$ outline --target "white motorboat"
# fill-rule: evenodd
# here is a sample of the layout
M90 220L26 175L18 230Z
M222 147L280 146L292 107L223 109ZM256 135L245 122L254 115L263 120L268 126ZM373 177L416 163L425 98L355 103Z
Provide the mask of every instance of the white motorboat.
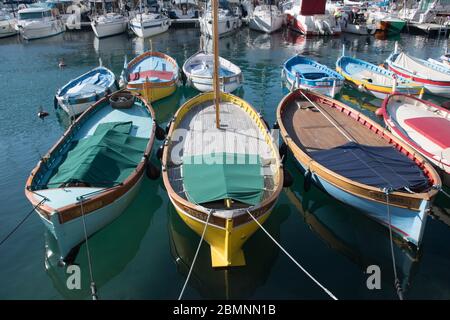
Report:
M282 27L284 17L280 10L276 6L272 5L260 5L256 6L253 12L250 17L249 22L249 27L254 30L261 31L266 33L270 33L274 32L278 30Z
M65 26L59 14L57 9L51 9L47 7L30 7L18 11L18 18L17 27L22 37L27 40L43 38L57 35L65 31Z

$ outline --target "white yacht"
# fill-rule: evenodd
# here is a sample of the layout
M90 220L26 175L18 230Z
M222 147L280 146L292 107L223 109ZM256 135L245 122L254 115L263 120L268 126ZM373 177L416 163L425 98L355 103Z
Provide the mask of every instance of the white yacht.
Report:
M167 31L171 23L170 19L165 15L161 13L158 5L154 6L150 8L147 7L143 9L142 5L142 1L140 1L140 6L139 10L130 21L129 24L130 29L140 38L145 38L159 34Z
M168 12L170 18L174 20L179 20L198 19L200 10L199 6L195 0L174 0Z
M15 27L16 23L16 20L13 15L8 12L5 10L0 10L0 38L2 38L12 36L17 34L17 31Z
M272 5L260 5L255 7L252 14L250 16L249 22L249 26L251 29L267 33L271 33L279 30L282 26L284 17L282 13L276 6Z
M62 20L57 9L51 9L47 7L30 7L18 11L18 18L17 27L22 37L27 40L43 38L53 36L61 33L65 31L65 25Z
M227 1L219 1L218 18L218 36L220 37L231 33L235 31L241 27L242 23L240 18L238 14L229 7ZM201 33L211 38L213 34L212 15L211 5L209 4L207 9L199 19Z
M101 38L115 35L123 33L127 30L128 24L128 19L124 14L112 12L94 16L91 20L91 25L96 37Z

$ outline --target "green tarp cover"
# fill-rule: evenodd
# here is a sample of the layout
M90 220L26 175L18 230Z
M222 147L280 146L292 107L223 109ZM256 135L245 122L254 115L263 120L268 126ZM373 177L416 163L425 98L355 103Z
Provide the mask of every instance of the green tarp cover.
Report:
M48 183L48 187L53 188L57 187L64 183L71 182L82 182L87 184L92 187L110 187L124 181L132 172L141 160L147 145L149 139L134 137L129 134L132 127L132 122L111 122L98 125L93 135L84 139L78 141L74 141L61 165L56 170Z
M256 155L252 155L221 153L214 154L189 156L183 156L183 175L184 187L190 201L200 204L228 198L251 205L255 205L259 203L263 194L264 180L260 158Z

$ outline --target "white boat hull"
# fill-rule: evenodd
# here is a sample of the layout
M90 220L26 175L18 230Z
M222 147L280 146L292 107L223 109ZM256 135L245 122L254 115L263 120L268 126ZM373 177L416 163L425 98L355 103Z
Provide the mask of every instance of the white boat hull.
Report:
M322 35L326 35L333 36L341 34L341 29L340 24L335 21L334 17L328 14L322 15L313 15L307 16L294 13L299 11L294 8L286 11L287 19L287 23L289 27L295 31L302 33L309 36Z
M124 33L127 29L128 24L126 20L125 20L117 22L104 24L105 23L99 23L91 22L91 25L95 35L99 38L102 38L119 34Z
M375 34L376 30L376 25L358 25L341 23L341 31L343 32L361 35L371 35Z
M9 21L1 21L0 24L0 38L3 38L16 35L17 34L17 30L15 29L13 24Z
M256 16L252 17L249 21L249 27L254 30L269 33L275 32L281 28L283 23L283 16L279 15L281 16L272 16L272 18L269 17L271 16L262 16L264 17Z
M27 26L27 25L20 27L20 33L23 38L27 40L31 40L49 37L57 35L65 31L65 26L61 20L55 20L50 23L34 25Z
M130 27L131 29L136 35L137 36L141 38L145 38L149 37L166 32L169 28L170 24L170 20L168 18L166 19L148 22L142 22L142 23L135 20L130 21Z
M232 33L238 30L241 27L242 21L237 17L232 16L226 19L219 19L218 26L218 36L221 37ZM201 33L206 36L212 38L213 33L211 20L207 17L203 17L199 19Z
M334 87L312 87L305 85L301 84L297 86L295 85L294 85L292 80L287 77L284 77L286 82L286 85L289 90L302 89L309 90L311 91L320 93L333 98L340 92L343 87L343 85L338 85L333 88Z
M66 112L69 116L70 117L75 117L79 115L89 108L92 104L96 102L96 101L89 102L85 103L70 105L64 104L61 97L57 97L58 103L62 110Z
M56 239L59 247L60 257L61 260L65 258L73 248L85 240L82 217L77 218L62 224L60 223L58 214L51 215L51 219L47 220L44 216L37 212L44 224L46 226ZM128 207L139 191L143 179L143 175L136 184L125 194L110 204L95 211L85 215L85 219L87 234L88 237L92 235L114 220Z
M190 85L199 91L204 92L209 92L214 90L213 85L213 81L211 78L207 78L191 76L191 78L189 81L189 85ZM242 86L242 84L240 80L239 81L239 76L235 76L236 80L225 84L221 81L220 90L226 93L231 93L233 92Z

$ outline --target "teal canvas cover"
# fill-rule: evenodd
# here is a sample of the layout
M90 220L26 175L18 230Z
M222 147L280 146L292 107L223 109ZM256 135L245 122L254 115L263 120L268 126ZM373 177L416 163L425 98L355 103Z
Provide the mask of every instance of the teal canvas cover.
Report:
M264 180L260 158L256 155L233 154L227 153L218 153L205 155L187 156L183 156L183 177L184 187L190 201L200 204L229 198L250 205L257 205L261 200L264 189Z
M77 182L81 182L93 187L110 187L118 184L122 182L130 175L140 162L142 158L148 143L148 139L131 136L130 133L132 126L132 122L112 122L98 125L93 135L84 139L73 142L62 163L55 171L48 183L48 187L52 188L59 187L62 183Z

